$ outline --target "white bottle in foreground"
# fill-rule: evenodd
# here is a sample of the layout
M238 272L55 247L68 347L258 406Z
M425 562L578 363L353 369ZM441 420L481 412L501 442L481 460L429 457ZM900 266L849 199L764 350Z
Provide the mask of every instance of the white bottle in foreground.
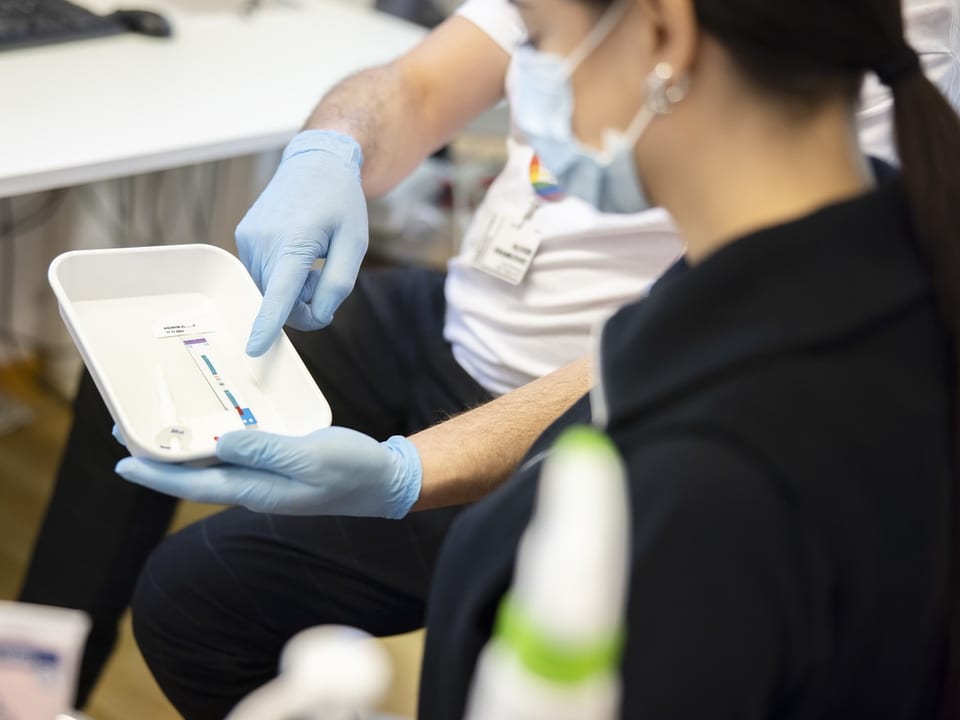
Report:
M467 720L612 720L618 716L620 701L619 659L623 636L625 598L629 568L629 506L625 469L613 442L595 427L573 427L560 436L543 466L534 514L519 546L514 583L501 604L493 636L480 656L466 715Z
M392 672L389 658L385 650L374 638L359 630L342 626L318 626L301 632L288 642L282 654L280 675L249 695L234 708L226 720L287 720L307 718L311 720L354 720L375 716L367 714L379 705L389 686Z

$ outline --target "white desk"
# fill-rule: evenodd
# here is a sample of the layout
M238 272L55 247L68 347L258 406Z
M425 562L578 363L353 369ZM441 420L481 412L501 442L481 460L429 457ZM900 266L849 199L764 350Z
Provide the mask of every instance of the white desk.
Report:
M270 4L248 17L238 13L243 0L236 0L237 12L195 13L149 1L81 0L86 7L106 12L116 6L157 7L174 25L174 37L168 40L128 35L0 53L0 198L199 163L279 148L298 130L321 95L343 77L359 69L391 59L413 46L426 31L393 17L330 0L300 0L302 7L294 8Z
M0 53L0 198L91 183L276 150L298 131L320 97L343 77L362 68L392 59L418 43L425 30L390 16L333 0L296 0L301 7L286 7L273 0L263 0L264 7L249 16L239 13L245 0L217 0L218 11L195 12L187 5L198 0L171 0L184 5L160 4L165 0L76 0L93 11L108 12L120 6L156 9L165 15L175 28L172 39L157 39L132 34ZM104 235L69 199L56 221L19 244L13 328L50 339L53 345L68 344L45 282L45 268L55 254L68 248L99 247L119 240ZM232 230L245 207L220 213L226 226L201 238L180 231L173 238L179 242L232 240ZM78 359L69 353L47 370L47 378L66 392L77 376ZM249 188L239 187L243 173L230 184L234 203L250 203ZM0 360L17 356L0 347ZM168 193L167 204L178 202L178 193Z

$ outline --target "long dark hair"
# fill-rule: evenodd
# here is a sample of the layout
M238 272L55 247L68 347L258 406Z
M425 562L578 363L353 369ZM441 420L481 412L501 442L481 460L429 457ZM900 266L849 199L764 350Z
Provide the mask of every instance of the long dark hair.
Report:
M902 166L902 180L907 194L917 238L933 278L942 317L951 336L955 362L960 361L960 119L937 88L921 72L918 57L905 39L901 0L809 0L791 3L766 0L692 0L701 29L722 43L744 74L758 89L775 96L801 113L839 95L855 104L866 71L873 71L892 89L897 147ZM955 460L952 508L953 538L948 584L949 591L947 660L941 718L960 719L960 449L960 427L955 437ZM954 423L960 418L960 383L955 382ZM597 4L608 5L611 0L594 0Z

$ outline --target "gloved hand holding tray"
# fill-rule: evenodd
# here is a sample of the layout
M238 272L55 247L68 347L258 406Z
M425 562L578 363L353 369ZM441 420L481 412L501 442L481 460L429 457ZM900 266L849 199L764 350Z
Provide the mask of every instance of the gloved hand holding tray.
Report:
M132 455L167 462L207 461L215 457L216 440L221 434L239 429L300 436L331 424L330 407L285 334L260 358L247 357L244 346L263 297L241 263L228 252L210 245L198 244L66 252L53 260L48 277L59 304L60 313Z

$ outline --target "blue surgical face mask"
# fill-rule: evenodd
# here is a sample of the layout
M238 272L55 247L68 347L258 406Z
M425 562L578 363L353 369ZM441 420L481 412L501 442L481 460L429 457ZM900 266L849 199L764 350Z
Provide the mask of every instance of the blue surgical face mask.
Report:
M605 213L635 213L648 209L650 204L637 176L633 154L634 146L655 115L645 104L639 111L625 132L609 130L604 133L602 150L596 150L583 145L574 134L572 127L574 101L570 78L578 66L607 37L630 3L619 0L605 14L590 33L570 55L563 57L542 53L530 46L522 46L514 53L511 70L510 101L513 120L539 158L543 166L553 174L566 194L581 198Z

